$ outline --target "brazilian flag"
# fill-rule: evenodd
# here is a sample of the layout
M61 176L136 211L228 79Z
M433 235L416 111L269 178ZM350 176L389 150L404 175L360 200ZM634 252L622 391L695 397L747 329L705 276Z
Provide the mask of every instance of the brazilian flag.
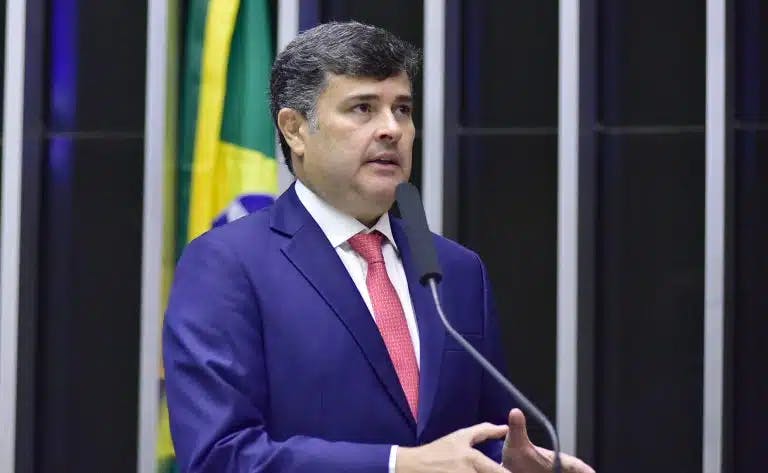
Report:
M188 4L184 53L180 81L179 152L177 162L176 220L174 224L177 257L187 242L215 226L224 224L272 203L277 192L277 162L274 156L275 135L268 103L269 77L274 51L269 0L190 0ZM168 427L168 410L161 383L161 399L158 444L158 473L178 472Z

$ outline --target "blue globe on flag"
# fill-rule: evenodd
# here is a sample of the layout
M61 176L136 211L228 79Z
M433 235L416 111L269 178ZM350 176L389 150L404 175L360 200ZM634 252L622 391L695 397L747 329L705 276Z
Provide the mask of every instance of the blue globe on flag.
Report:
M219 214L213 222L212 227L217 227L231 222L273 204L275 199L272 195L264 194L242 194L232 201L228 207L223 212Z

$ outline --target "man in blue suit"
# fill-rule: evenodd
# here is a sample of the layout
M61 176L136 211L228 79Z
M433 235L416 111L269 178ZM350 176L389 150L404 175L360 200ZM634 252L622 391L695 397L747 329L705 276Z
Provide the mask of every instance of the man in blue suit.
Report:
M300 35L276 58L271 77L271 103L283 150L298 181L269 208L212 231L191 242L180 259L165 321L163 347L172 434L181 471L193 473L299 472L328 473L494 472L543 473L551 466L551 452L531 444L525 431L525 419L509 397L445 332L426 289L420 286L400 220L388 217L396 186L410 177L414 132L411 89L419 58L417 50L384 30L357 23L324 24ZM498 367L504 363L487 272L476 254L437 235L434 240L444 272L441 294L453 325ZM590 468L573 457L564 458L565 471L590 472Z

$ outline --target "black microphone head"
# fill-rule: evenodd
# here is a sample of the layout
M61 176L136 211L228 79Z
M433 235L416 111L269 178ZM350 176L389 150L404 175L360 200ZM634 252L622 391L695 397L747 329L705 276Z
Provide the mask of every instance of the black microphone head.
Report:
M396 198L405 229L408 241L416 266L421 284L425 285L430 278L434 278L438 283L442 278L442 272L437 257L432 234L429 230L422 202L417 188L408 182L403 182L396 187Z

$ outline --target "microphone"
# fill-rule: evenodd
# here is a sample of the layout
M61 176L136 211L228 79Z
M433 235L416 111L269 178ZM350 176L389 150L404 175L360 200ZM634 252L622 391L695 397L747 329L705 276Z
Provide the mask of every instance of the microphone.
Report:
M444 314L437 290L437 284L442 280L442 272L439 265L431 233L428 227L425 214L419 193L415 186L406 181L396 187L396 198L405 229L407 238L419 275L419 280L422 285L429 285L436 308L443 324L450 335L500 384L515 398L524 412L544 426L550 436L554 453L554 473L560 473L561 469L559 440L556 430L546 416L451 326Z

